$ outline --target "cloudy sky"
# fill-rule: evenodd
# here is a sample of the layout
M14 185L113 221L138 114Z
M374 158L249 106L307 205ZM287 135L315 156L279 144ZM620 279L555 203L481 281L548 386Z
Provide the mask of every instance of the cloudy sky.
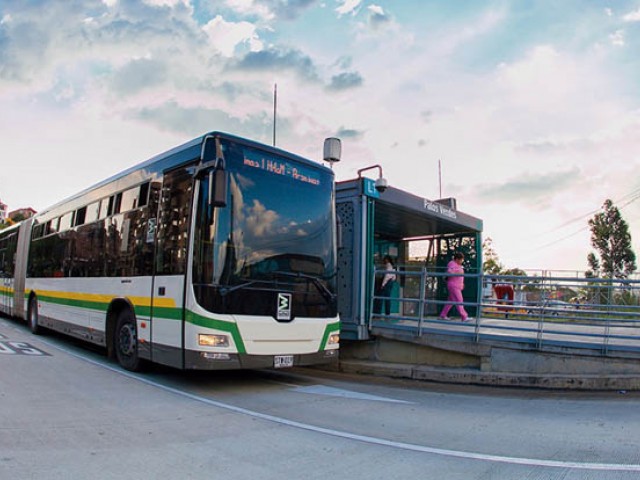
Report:
M337 136L343 140L343 160L335 169L338 179L354 178L359 168L380 163L390 184L429 199L439 198L438 161L442 166L442 195L456 197L459 209L484 220L485 236L491 237L499 257L508 268L584 270L590 246L587 220L611 197L631 227L636 253L640 251L640 0L581 1L267 0L2 0L0 10L0 199L12 209L29 206L39 210L135 163L211 130L223 130L270 144L272 140L273 86L278 83L278 146L319 161L324 137Z

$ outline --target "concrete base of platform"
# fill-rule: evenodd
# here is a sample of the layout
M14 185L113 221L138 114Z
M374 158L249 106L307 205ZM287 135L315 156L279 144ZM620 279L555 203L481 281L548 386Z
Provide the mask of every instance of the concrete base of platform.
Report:
M629 352L604 353L598 350L547 347L543 350L536 349L531 345L505 342L500 344L479 344L463 338L452 338L433 336L429 338L399 338L393 334L388 337L378 335L369 341L342 342L339 369L344 372L447 383L561 389L594 390L640 390L640 355Z

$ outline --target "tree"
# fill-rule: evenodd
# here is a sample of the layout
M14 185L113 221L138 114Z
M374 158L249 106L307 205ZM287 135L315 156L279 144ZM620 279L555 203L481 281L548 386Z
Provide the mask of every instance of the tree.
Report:
M591 244L597 252L590 252L587 257L587 262L590 268L586 275L590 277L616 278L621 279L626 278L636 270L636 256L633 250L628 225L622 217L619 210L609 198L602 205L602 211L595 214L588 222L591 232Z
M483 273L490 275L498 275L502 271L503 267L499 260L499 258L493 246L493 242L491 237L487 237L483 242L482 246L483 252Z
M510 268L512 269L508 269L501 272L503 275L518 276L527 276L527 273L523 270L519 268Z
M9 227L13 225L14 225L15 222L11 219L7 217L4 222L0 222L0 229L8 228Z

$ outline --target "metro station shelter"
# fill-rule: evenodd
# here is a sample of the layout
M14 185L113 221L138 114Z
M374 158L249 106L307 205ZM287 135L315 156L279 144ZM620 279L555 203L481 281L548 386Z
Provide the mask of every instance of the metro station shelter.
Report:
M446 265L457 250L465 255L465 274L472 274L465 279L464 301L476 302L480 286L477 278L472 275L482 273L482 220L457 210L456 200L451 198L432 201L393 187L388 187L381 192L375 189L375 181L364 177L359 178L336 183L336 210L338 218L338 301L341 320L341 338L348 340L365 340L369 338L372 315L377 313L373 299L376 280L375 269L381 269L383 256L388 255L393 259L398 271L421 268L436 272L446 272ZM447 298L446 286L441 276L433 292L434 298L443 301ZM406 283L407 277L399 273L397 290L391 296L399 299L409 287ZM410 245L417 240L423 246L423 252L418 261L410 257ZM392 305L392 314L402 315L404 309L412 308L407 302L394 301ZM434 304L426 314L435 316L441 304ZM465 307L471 315L475 315L474 309Z

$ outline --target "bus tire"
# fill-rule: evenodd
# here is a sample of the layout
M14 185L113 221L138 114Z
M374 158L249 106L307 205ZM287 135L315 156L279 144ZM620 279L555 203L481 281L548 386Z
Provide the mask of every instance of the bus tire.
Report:
M37 299L34 294L29 300L28 309L28 326L31 332L36 335L40 335L44 329L39 325L39 321L38 304Z
M137 330L135 318L130 309L124 309L119 314L116 323L116 328L114 334L114 349L116 358L119 364L125 369L131 371L140 371L142 367L142 362L138 354Z

